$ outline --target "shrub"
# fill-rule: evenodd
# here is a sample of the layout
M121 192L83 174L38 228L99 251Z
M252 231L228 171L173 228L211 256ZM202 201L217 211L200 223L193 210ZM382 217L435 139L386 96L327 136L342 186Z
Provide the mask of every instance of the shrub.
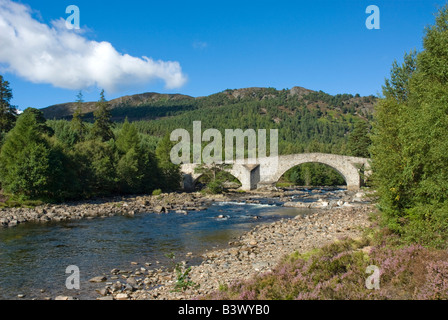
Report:
M162 194L162 190L161 189L157 189L153 191L152 194L154 196L158 196Z
M360 240L345 239L305 254L295 253L287 257L275 268L270 272L256 276L246 281L240 281L228 287L221 286L220 291L209 295L204 299L236 300L329 300L408 299L448 299L448 252L439 250L429 249L416 245L402 247L390 246L387 241L371 248L370 252L361 249L373 242L365 237ZM369 275L365 272L370 265L378 266L380 270L380 290L371 290L366 287L366 280Z
M370 150L372 154L372 167L374 184L380 197L380 204L384 217L384 221L390 229L399 234L406 243L415 243L438 248L446 248L448 243L447 207L448 173L447 167L448 159L448 141L447 136L448 116L448 88L446 84L448 80L448 56L447 52L448 44L446 40L448 36L448 5L444 5L439 11L434 25L427 27L423 41L423 51L419 53L414 52L405 55L403 65L394 62L390 77L383 88L384 97L376 107L374 127L372 137L373 145Z

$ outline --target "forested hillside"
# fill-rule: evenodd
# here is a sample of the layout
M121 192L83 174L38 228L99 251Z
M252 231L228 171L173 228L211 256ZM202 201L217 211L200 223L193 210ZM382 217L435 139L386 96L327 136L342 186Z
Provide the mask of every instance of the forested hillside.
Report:
M224 136L224 129L279 129L279 154L288 154L310 152L318 152L368 157L370 121L373 117L373 107L377 100L374 96L364 97L347 94L330 95L321 91L317 92L299 87L295 87L290 90L277 90L273 88L249 88L225 91L205 97L194 98L183 95L166 95L149 93L116 99L108 102L111 120L115 122L113 128L115 135L119 134L123 122L126 118L133 123L145 145L154 150L162 137L169 135L173 130L181 128L192 132L193 121L202 121L202 130L213 128L220 130ZM79 96L77 102L50 107L42 110L47 119L49 124L54 130L57 137L62 141L74 138L72 130L67 121L74 117L82 117L88 128L95 121L96 103L84 103ZM283 182L301 185L344 185L344 179L331 168L318 164L307 164L294 168L285 174Z
M202 129L215 128L220 130L229 129L279 129L279 143L280 153L285 154L317 151L322 152L344 154L354 154L347 145L348 136L357 121L367 122L372 119L375 96L363 97L344 94L334 96L321 92L316 92L298 87L289 90L278 90L271 88L251 88L235 90L228 90L206 97L195 98L179 95L143 94L109 101L112 120L118 122L117 127L127 118L136 125L140 133L160 138L178 128L192 130L193 121L202 121ZM42 110L46 119L70 119L78 104L72 103L47 108ZM93 123L95 103L80 103L80 109L84 121Z
M258 102L265 102L269 101L271 105L276 105L281 109L283 104L287 103L289 107L306 107L324 110L328 109L344 113L357 113L363 116L371 114L373 110L374 97L363 97L344 94L333 96L321 92L316 92L300 87L295 87L289 90L277 90L273 88L249 88L232 90L228 89L222 92L205 97L194 98L189 96L178 94L168 94L146 93L123 97L109 101L112 116L115 121L124 121L126 116L130 121L143 120L154 120L162 117L179 115L194 110L198 110ZM80 105L75 102L69 102L42 109L44 116L48 119L70 119L79 105L85 120L92 120L96 102L84 102Z
M50 107L44 110L28 109L15 120L15 115L2 130L0 162L2 188L6 193L33 199L59 200L85 198L99 195L149 193L155 190L173 191L179 188L181 179L179 168L171 163L169 155L174 143L169 140L169 135L173 130L182 128L192 132L194 121L201 121L203 131L209 128L216 128L224 134L224 129L279 129L279 153L284 154L311 152L321 152L368 157L369 140L368 135L375 97L363 97L346 94L333 96L328 94L296 87L290 90L278 90L271 88L251 88L225 91L206 97L194 98L182 95L143 94L107 101L103 90L98 101L93 103L85 103L81 92L77 95L76 102ZM302 185L339 185L344 183L342 177L329 167L316 164L307 164L291 169L284 177L284 182ZM5 111L9 105L10 95L4 101ZM4 82L3 87L10 93L9 83Z

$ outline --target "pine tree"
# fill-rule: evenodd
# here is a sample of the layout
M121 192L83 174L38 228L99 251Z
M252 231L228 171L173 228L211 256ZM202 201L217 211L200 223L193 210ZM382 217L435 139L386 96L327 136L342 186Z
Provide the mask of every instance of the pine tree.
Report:
M120 193L139 193L143 188L143 180L145 176L145 172L148 168L146 166L145 156L142 151L140 138L134 124L130 124L127 118L126 119L115 143L118 153L117 175L119 180L118 185Z
M350 135L348 141L348 146L352 156L359 157L370 158L369 148L371 144L371 140L369 136L369 125L364 120L360 120L355 123L353 131Z
M106 100L104 94L104 90L102 90L100 96L100 100L96 104L96 108L94 112L94 117L95 121L91 133L94 138L98 138L104 141L108 141L114 139L114 135L112 131L113 123L111 119L111 113L109 109L109 105Z
M88 197L100 195L109 195L116 192L116 187L117 181L115 164L116 165L113 146L109 143L103 142L98 139L94 139L76 144L72 156L76 165L77 176L84 197Z
M167 133L159 143L156 149L156 157L159 169L161 173L161 179L162 189L169 191L175 190L179 189L182 178L180 170L180 166L172 163L170 156L171 151L174 145L174 143L170 139L170 137Z
M84 101L82 91L79 91L78 95L77 96L76 105L72 120L71 119L70 126L71 130L74 131L77 136L76 139L75 143L81 141L85 139L87 132L87 130L82 118L82 105Z
M52 197L55 193L55 183L58 179L57 177L60 173L59 159L53 151L51 146L46 136L50 131L46 125L41 111L28 108L18 119L16 125L7 136L0 154L0 177L4 190L15 194L19 194L30 197Z
M13 97L12 91L9 86L9 82L5 80L1 74L0 76L0 133L6 133L10 131L14 126L17 114L17 110L16 107L11 105L10 102Z
M137 151L139 151L141 142L138 132L134 124L130 124L127 118L126 118L122 128L116 140L116 145L119 151L124 155L128 151L133 148Z
M416 70L417 66L417 52L414 50L409 53L404 54L404 62L400 67L395 59L392 68L390 78L385 80L385 84L383 87L383 93L387 98L396 100L398 102L407 102L409 95L409 86L410 80L412 76Z
M116 169L117 172L119 193L137 193L141 192L142 188L142 180L144 176L142 164L142 156L135 148L131 148L122 156L118 162Z

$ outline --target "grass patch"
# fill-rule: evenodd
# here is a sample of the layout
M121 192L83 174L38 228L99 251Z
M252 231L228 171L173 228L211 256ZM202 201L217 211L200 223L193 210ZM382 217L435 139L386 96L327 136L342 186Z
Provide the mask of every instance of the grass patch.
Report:
M153 191L152 194L154 196L158 196L162 194L162 190L161 189L157 189Z
M36 207L44 204L44 201L38 200L33 200L27 199L21 196L10 195L6 194L1 194L0 199L0 208L34 208Z
M295 184L291 182L280 182L276 184L276 187L279 188L288 188L294 186L295 186Z

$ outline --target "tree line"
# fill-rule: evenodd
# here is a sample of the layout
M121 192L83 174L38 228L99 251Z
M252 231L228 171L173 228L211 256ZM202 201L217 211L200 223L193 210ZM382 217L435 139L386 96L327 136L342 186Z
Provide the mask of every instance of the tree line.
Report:
M172 165L164 155L168 146L164 140L155 150L137 131L135 125L125 121L119 130L115 130L103 91L96 107L94 124L84 123L78 109L71 121L53 123L46 120L40 110L29 108L16 118L15 108L5 109L2 104L2 117L9 119L7 124L2 126L2 146L0 156L0 181L4 193L31 199L41 199L49 201L61 201L71 199L81 199L118 194L130 194L149 193L157 189L169 191L178 189L180 185L180 176L179 167ZM81 93L78 97L78 103L83 102ZM3 87L10 89L7 83L3 83Z
M374 183L379 196L379 204L382 212L383 222L391 230L401 235L401 239L420 244L446 248L448 237L448 94L448 4L439 10L434 24L426 28L423 43L423 52L412 51L405 54L403 63L394 62L390 74L383 87L383 97L377 105L372 137L373 143L371 150L373 162Z
M368 122L352 113L344 113L333 110L307 107L307 100L323 99L327 103L337 105L346 103L354 97L350 95L339 95L334 98L321 92L302 99L288 97L286 90L280 92L269 88L257 91L257 95L235 99L229 98L228 91L196 100L189 99L176 101L157 101L151 106L162 119L116 122L112 121L114 115L102 91L93 113L86 115L82 113L83 96L81 91L76 97L75 110L71 120L46 120L39 109L27 109L19 117L15 107L10 104L12 93L8 83L2 79L0 94L1 101L0 118L1 130L0 181L4 193L53 201L79 199L117 194L149 193L157 189L172 191L179 188L181 180L179 168L170 162L170 152L173 145L169 138L169 133L178 128L191 129L193 121L201 120L203 129L216 128L223 133L226 128L250 129L279 129L279 154L314 152L330 153L368 157L369 140L368 135L370 128ZM310 164L294 168L284 176L284 180L299 185L344 185L344 179L332 169L323 165ZM142 107L132 108L118 108L118 112L137 117ZM266 95L273 96L265 100Z

